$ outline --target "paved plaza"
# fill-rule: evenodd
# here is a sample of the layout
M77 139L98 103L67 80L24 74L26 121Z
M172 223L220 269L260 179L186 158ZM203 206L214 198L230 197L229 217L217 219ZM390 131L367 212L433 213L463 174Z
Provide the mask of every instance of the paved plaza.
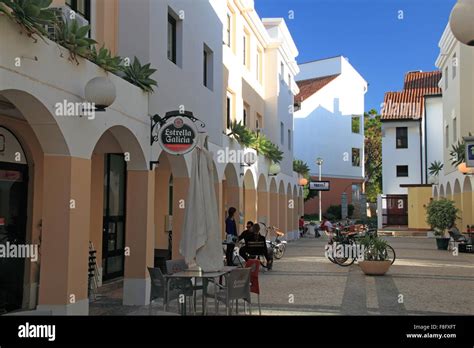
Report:
M356 264L349 267L340 267L327 260L324 255L325 239L304 238L288 244L287 252L281 260L275 261L273 270L269 272L262 272L260 277L262 314L267 315L471 315L474 311L474 254L460 254L454 257L452 252L437 250L435 240L418 237L384 237L396 249L397 259L386 275L381 277L365 276ZM90 305L91 315L145 315L149 314L148 307L137 307L121 306L122 289L117 281L112 289L107 291L102 298ZM154 315L163 315L161 303L155 306ZM209 305L209 312L214 314L214 306L211 299ZM256 297L253 297L253 309L256 314ZM224 308L221 304L219 314L225 314ZM177 311L174 303L169 311Z

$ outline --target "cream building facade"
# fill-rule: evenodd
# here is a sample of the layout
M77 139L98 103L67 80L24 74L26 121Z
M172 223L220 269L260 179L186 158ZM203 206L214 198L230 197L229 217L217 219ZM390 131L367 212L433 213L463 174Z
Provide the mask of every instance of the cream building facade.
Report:
M457 225L465 232L467 225L474 225L473 196L473 188L474 184L472 176L461 174L451 163L449 153L453 145L469 134L474 132L474 103L472 97L474 93L474 48L461 43L454 37L448 24L439 42L440 52L436 64L443 76L440 83L443 93L443 161L444 165L443 172L439 178L439 184L434 186L433 193L434 198L443 197L453 200L460 211L460 218Z
M303 214L302 189L297 186L297 175L292 170L292 115L293 95L298 92L295 82L297 50L282 19L260 20L251 1L107 0L54 1L53 6L70 6L91 24L91 37L123 57L136 57L158 69L154 77L159 84L154 94L147 94L118 76L106 72L88 60L79 58L79 64L68 61L69 52L49 40L34 42L20 31L19 26L0 13L1 48L0 57L0 137L3 143L0 161L1 227L5 226L5 235L14 231L20 236L16 241L39 246L39 262L21 261L7 265L14 276L8 278L9 288L1 288L0 299L7 303L7 310L30 309L50 311L54 314L87 314L89 306L88 291L88 258L90 241L95 248L102 281L124 277L123 305L148 304L150 284L147 267L155 264L156 251L167 250L174 259L181 258L178 249L190 176L191 155L173 156L162 151L158 144L150 145L150 117L183 107L205 123L214 158L220 222L222 229L226 210L234 205L240 213L239 231L246 220L263 221L279 227L291 238L297 235L297 217ZM219 160L221 151L254 151L243 148L227 135L227 118L245 120L248 128L259 129L285 151L279 175L269 176L270 161L262 156L251 166ZM112 105L92 118L60 116L54 106L65 101L79 104L85 101L84 86L97 76L108 78L116 88L116 99ZM282 63L289 83L283 83L280 75ZM150 162L159 160L157 164L150 171Z

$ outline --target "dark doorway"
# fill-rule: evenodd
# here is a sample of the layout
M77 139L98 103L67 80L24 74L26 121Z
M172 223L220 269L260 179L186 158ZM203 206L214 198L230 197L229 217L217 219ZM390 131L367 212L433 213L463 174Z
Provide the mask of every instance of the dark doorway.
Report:
M387 195L386 197L382 197L382 210L383 226L408 226L408 195Z
M118 277L123 276L124 272L125 231L126 173L126 163L122 154L105 154L104 177L104 204L103 227L103 243L102 266L103 280L106 280Z
M26 239L27 204L28 196L28 166L25 164L20 164L0 162L0 244L3 250L15 248L20 249L15 246L26 244ZM7 312L22 308L25 258L17 257L0 257L0 313Z

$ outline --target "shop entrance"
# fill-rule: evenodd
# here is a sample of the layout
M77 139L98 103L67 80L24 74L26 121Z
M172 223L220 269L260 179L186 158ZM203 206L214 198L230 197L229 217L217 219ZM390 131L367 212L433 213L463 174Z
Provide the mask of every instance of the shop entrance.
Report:
M126 163L122 154L105 154L104 177L104 204L103 227L103 247L102 260L103 280L107 280L118 277L123 276L124 272L125 231L125 206L126 199L125 195L126 189Z
M21 249L26 242L27 203L28 197L28 166L19 142L11 132L0 126L0 244L1 248L0 259L0 314L22 308L24 277L25 258L18 254L12 257L11 251Z

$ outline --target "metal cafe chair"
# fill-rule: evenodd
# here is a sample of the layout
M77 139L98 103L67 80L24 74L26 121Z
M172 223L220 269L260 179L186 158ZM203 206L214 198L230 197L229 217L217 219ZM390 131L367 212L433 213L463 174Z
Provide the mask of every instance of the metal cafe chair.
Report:
M191 279L184 279L176 278L171 280L174 287L180 289L182 294L186 297L193 297L193 305L194 315L196 312L196 291L204 289L202 284L194 284ZM184 259L179 260L166 260L166 266L167 274L172 274L187 270L187 266Z
M167 293L166 288L166 282L164 276L159 268L154 268L148 267L149 272L151 280L151 287L150 296L149 311L151 315L153 302L158 299L163 299L163 310L166 311L166 305L170 300L179 299L179 290L173 290ZM179 306L179 300L178 302L178 308Z
M259 282L259 278L260 262L257 260L249 259L246 263L246 268L250 268L251 271L250 276L250 292L253 293L257 294L258 301L259 315L261 315L260 294Z
M249 312L251 316L251 306L250 283L250 278L251 268L238 268L233 270L225 276L225 285L217 284L218 290L216 295L218 303L217 304L217 311L220 302L225 303L227 315L232 315L231 301L236 301L236 314L238 314L238 300L240 299L244 300L244 309L245 307L245 303L249 303ZM210 297L214 297L213 291L206 293Z

